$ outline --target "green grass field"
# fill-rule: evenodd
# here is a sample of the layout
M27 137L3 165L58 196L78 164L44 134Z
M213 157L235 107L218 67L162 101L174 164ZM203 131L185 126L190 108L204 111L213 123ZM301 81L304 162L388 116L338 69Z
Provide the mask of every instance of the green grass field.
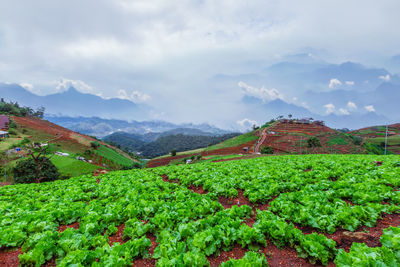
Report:
M255 140L259 139L259 137L255 135L255 132L260 130L257 130L241 135L235 137L224 141L224 142L211 146L207 149L209 151L224 148L229 147L238 146L245 143Z
M93 172L93 170L101 168L101 167L82 161L80 161L70 157L65 157L57 155L53 155L51 159L52 163L59 169L60 174L72 177L79 176L84 174L88 174Z
M124 166L130 166L133 164L131 160L125 157L112 149L107 147L103 145L100 145L96 151L97 154L118 164Z
M335 137L333 138L328 141L327 140L327 144L331 146L334 145L347 145L348 143L346 139L342 137Z
M400 135L393 135L388 137L388 145L400 145ZM374 144L379 144L383 142L384 144L385 140L385 137L375 137L377 138L372 138L367 141Z

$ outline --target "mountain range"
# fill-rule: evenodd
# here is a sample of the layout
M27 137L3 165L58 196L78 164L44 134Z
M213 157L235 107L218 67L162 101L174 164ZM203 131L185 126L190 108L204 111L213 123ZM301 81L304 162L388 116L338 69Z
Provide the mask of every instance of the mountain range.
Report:
M91 94L83 93L71 87L66 91L58 93L42 96L34 94L17 84L10 84L0 83L0 94L3 99L10 101L17 101L20 105L36 108L42 106L46 108L46 114L60 114L74 117L84 115L89 117L94 116L109 118L118 118L143 120L148 119L149 107L143 104L137 104L125 99L113 98L107 99Z
M202 136L217 136L233 132L231 131L224 130L208 124L191 124L193 123L178 124L162 121L129 121L110 119L104 119L97 117L78 117L56 116L46 115L45 119L72 130L97 137L103 137L116 132L123 132L135 135L141 140L147 142L153 141L162 136L180 134Z

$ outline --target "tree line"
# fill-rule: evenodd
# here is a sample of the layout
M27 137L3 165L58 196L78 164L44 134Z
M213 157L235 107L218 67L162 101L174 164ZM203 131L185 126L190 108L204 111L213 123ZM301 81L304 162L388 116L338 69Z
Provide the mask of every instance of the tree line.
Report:
M10 101L11 102L7 102L2 98L1 97L0 104L0 114L3 114L16 116L21 117L32 117L43 118L45 110L45 108L44 107L40 107L35 110L33 108L29 107L21 106L18 102L14 102Z

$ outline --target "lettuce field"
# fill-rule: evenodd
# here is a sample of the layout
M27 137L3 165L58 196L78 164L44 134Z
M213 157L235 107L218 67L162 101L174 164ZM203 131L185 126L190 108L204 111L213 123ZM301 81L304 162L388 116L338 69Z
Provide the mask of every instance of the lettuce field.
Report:
M100 177L83 176L55 182L0 187L0 266L230 266L400 266L400 156L338 155L294 155L290 156L274 156L224 162L162 167L151 169L111 172Z

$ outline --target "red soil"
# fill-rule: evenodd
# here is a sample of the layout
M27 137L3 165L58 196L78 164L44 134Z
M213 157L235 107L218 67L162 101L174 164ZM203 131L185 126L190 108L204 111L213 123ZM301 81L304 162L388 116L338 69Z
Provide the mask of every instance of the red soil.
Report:
M21 253L22 255L21 248L17 249L15 249L7 250L3 248L4 249L0 249L0 266L15 267L13 266L17 267L19 264L19 259L18 257Z
M331 234L321 233L328 238L332 239L338 244L336 248L341 248L348 252L353 242L360 242L365 244L370 247L374 247L381 246L380 240L379 240L383 233L383 229L387 228L390 226L396 227L400 226L400 214L383 214L381 219L377 220L377 225L374 227L369 227L363 226L358 229L354 232L350 232L346 230L339 228L335 233ZM318 232L315 228L309 227L305 227L295 224L295 227L301 230L305 234L310 234L314 232Z
M17 117L13 116L12 119L20 126L25 127L49 134L58 140L70 141L79 144L89 147L91 142L96 140L91 137L83 135L60 126L47 121L36 118L26 117Z
M161 176L163 177L162 178L164 182L175 183L179 184L179 180L177 179L172 179L174 180L169 179L169 177L165 174Z
M156 262L156 260L151 258L153 254L155 249L158 245L156 242L156 237L153 235L148 233L148 234L145 236L151 240L151 246L149 249L150 258L146 259L138 259L133 262L133 266L142 267L151 267L155 266Z
M201 194L206 194L209 192L205 190L204 189L202 185L197 187L198 186L192 185L191 185L187 188L190 190L196 193Z
M212 255L208 257L207 257L211 267L215 267L219 266L222 262L225 262L229 260L230 258L235 259L239 259L243 257L248 250L241 247L240 245L236 244L232 250L227 252L220 250L222 251L218 254L220 255Z
M0 182L0 188L2 186L11 185L11 183L9 182Z
M199 154L203 156L216 155L226 155L239 154L244 153L243 148L244 147L251 147L255 144L256 140L239 145L240 146L236 146L232 147L218 149L209 151L206 151L199 153L183 155L180 155L172 157L166 157L162 158L154 159L148 162L147 163L147 167L152 168L167 165L173 160L178 159L182 159L187 157L191 157L193 155L199 155Z
M319 265L313 265L309 263L306 259L300 258L297 256L297 252L294 248L286 247L284 249L280 249L275 246L272 242L267 239L267 246L261 250L266 256L268 263L269 267L281 267L292 266L294 267L299 266L303 266L310 267L321 266ZM333 262L328 263L328 267L332 267L335 266Z
M74 222L74 223L67 225L60 225L58 228L58 232L60 232L60 233L64 231L69 228L79 229L79 222Z
M125 224L120 224L122 225L118 226L118 231L113 235L109 236L109 244L111 247L114 243L119 242L121 244L125 244L123 243L127 242L122 239L124 230L125 228Z
M47 134L52 138L50 139L57 138L57 142L61 141L65 141L80 145L86 147L90 147L90 142L96 141L105 146L118 151L119 153L124 155L125 157L130 158L128 154L106 143L97 140L89 136L81 134L65 128L56 124L54 124L48 121L36 118L30 117L18 117L12 116L12 120L16 122L18 126L25 128L33 129Z
M221 205L226 209L230 208L235 205L239 206L246 205L252 206L252 204L247 198L243 196L243 190L238 189L238 197L234 198L227 198L223 196L218 197L218 200Z

